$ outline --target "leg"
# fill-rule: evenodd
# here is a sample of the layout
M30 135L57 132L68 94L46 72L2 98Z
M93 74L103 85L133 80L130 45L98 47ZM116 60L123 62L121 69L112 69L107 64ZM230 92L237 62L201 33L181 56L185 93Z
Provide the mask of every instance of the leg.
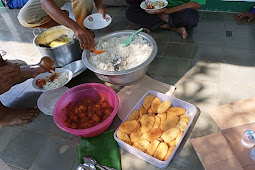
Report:
M150 31L154 31L159 28L163 25L167 23L161 19L156 15L149 14L147 13L142 9L141 9L139 5L133 5L135 6L130 6L126 11L126 15L128 19L141 27L142 27L149 30Z
M49 17L47 13L42 9L41 5L40 0L29 0L20 11L17 18L22 26L32 28L38 27L47 28L52 26L59 25ZM54 1L56 2L59 7L61 7L68 1L62 0L64 1L59 0ZM49 24L49 26L47 27L47 24Z
M199 20L199 15L197 11L193 9L185 9L185 10L169 15L168 23L170 27L173 30L181 34L184 40L187 36L188 36L188 34L186 30L192 29L192 28L196 27Z
M37 108L32 108L18 109L14 109L6 107L0 102L0 125L10 125L21 124L28 123L32 122L32 121L37 115L39 111Z
M76 21L80 26L84 27L83 22L86 17L91 14L92 14L92 9L93 11L94 5L93 7L94 3L93 0L72 0L72 7L73 11Z

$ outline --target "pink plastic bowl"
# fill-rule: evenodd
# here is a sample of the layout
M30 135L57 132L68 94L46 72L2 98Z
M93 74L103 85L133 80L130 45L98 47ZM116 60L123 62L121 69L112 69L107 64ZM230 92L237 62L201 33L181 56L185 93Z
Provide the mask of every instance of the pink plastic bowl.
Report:
M64 131L68 132L75 135L85 137L93 137L98 135L104 132L111 124L118 110L119 106L119 100L117 95L115 91L111 88L103 84L97 83L87 83L85 84L79 85L72 88L66 92L59 98L54 107L53 114L53 118L57 126ZM113 111L111 115L103 122L98 125L91 128L83 129L72 129L67 127L64 122L66 118L66 114L63 108L65 108L70 101L72 104L76 104L83 99L84 96L92 98L96 100L97 102L100 98L100 95L103 95L107 100L109 104L113 109Z

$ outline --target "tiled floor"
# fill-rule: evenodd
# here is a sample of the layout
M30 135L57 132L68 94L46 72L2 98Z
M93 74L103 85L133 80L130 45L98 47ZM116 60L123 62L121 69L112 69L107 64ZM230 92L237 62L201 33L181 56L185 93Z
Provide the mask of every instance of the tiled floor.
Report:
M169 84L175 85L177 89L174 96L194 104L201 110L200 116L189 138L206 135L220 130L219 128L208 114L207 110L213 107L228 103L237 101L255 96L255 24L251 23L247 24L245 20L239 22L235 21L235 14L229 13L200 12L200 21L198 27L191 32L186 40L182 40L177 33L166 30L160 30L149 34L156 40L158 47L158 53L155 59L152 63L147 73L150 77ZM0 128L0 157L14 169L52 170L63 169L70 169L75 167L75 146L79 139L63 132L56 127L51 117L40 114L33 123L22 126L4 127ZM11 10L4 8L0 8L0 49L7 51L6 59L19 59L24 61L29 64L35 64L40 60L41 56L38 50L33 44L33 40L34 36L31 29L25 28L20 25L16 18L19 10ZM197 170L203 168L189 140L187 140L182 150L175 159L179 159L171 164L167 169L192 169ZM138 29L139 27L129 22L124 16L125 7L113 7L107 9L113 20L109 27L94 32L99 36L109 32L127 29ZM155 169L157 168L144 162L137 158L122 150L122 159L123 169ZM36 103L36 99L31 98L30 93L29 83L25 84L26 90L16 89L16 93L26 93L26 100L32 100ZM83 74L85 83L94 80L87 77L93 77L95 81L98 81L88 69ZM7 103L13 97L12 91L5 98L0 98L3 102ZM125 163L125 159L136 162L133 165ZM24 103L14 103L11 106L24 106ZM37 97L41 94L39 91Z

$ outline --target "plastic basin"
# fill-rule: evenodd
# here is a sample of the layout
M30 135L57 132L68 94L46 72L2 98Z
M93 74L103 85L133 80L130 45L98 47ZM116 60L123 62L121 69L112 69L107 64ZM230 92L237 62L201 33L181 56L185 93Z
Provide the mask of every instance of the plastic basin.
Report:
M111 88L103 84L97 83L85 83L87 84L82 84L74 87L69 90L66 92L59 98L54 107L53 113L53 117L54 121L58 127L64 131L72 134L75 135L83 137L93 137L98 135L104 132L111 124L118 110L119 106L119 100L117 95L115 91ZM64 122L67 114L64 108L66 107L69 102L70 102L75 105L85 97L89 97L92 98L97 101L100 99L100 95L104 96L109 104L113 109L113 111L111 115L104 121L98 125L91 128L83 129L72 129L67 127Z

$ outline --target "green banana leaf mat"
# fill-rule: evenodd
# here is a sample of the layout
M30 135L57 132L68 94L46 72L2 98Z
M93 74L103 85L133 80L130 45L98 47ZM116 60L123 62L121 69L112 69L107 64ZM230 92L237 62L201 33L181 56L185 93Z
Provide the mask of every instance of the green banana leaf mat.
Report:
M117 143L114 139L114 131L116 130L110 130L98 136L90 138L82 138L81 136L80 142L81 143L77 145L76 150L77 161L83 164L84 163L83 158L85 156L90 156L94 157L99 164L113 168L117 170L121 170L121 162L119 152L119 147Z

